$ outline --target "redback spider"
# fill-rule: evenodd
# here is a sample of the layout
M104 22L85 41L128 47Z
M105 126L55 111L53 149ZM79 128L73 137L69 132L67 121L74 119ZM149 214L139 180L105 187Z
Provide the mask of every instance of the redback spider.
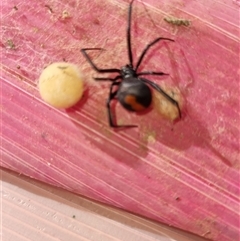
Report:
M181 118L181 112L177 101L172 98L155 83L147 79L138 77L145 75L160 75L158 76L169 75L162 72L146 71L138 73L137 71L145 55L150 48L155 44L161 40L165 40L174 42L174 40L167 38L158 37L153 41L148 44L142 52L137 62L136 66L133 65L133 60L131 42L131 29L132 7L134 0L132 0L129 6L128 16L127 35L127 47L128 51L129 63L120 69L113 68L109 69L100 69L94 64L89 56L85 51L92 50L102 50L102 48L87 48L81 49L81 51L93 69L99 73L119 73L115 78L106 78L102 77L98 78L93 78L97 81L111 81L112 83L110 89L109 96L107 102L108 117L110 126L115 128L122 127L137 127L137 125L117 125L113 114L111 108L110 104L112 100L116 98L121 104L127 110L135 112L139 112L144 110L151 106L152 99L152 94L150 86L160 93L174 105L177 107L179 114L179 118ZM113 90L116 85L117 89Z

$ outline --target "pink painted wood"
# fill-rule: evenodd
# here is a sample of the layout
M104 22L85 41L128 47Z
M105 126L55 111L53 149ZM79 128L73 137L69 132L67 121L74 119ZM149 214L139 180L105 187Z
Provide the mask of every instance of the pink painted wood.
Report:
M154 110L145 115L136 115L125 111L117 103L116 108L119 123L139 123L139 128L116 132L108 127L105 105L109 84L92 82L92 76L96 75L79 51L83 47L104 47L106 51L91 54L94 60L100 67L119 67L127 63L126 38L126 22L128 1L55 1L11 1L3 0L1 26L1 116L2 120L1 137L1 165L34 178L147 217L197 234L213 240L224 241L238 240L239 234L239 95L239 10L238 1L183 1L149 0L134 3L133 16L133 45L134 61L147 43L159 36L174 38L175 43L161 43L153 49L143 63L140 69L164 71L171 75L167 78L148 78L159 82L179 87L186 101L186 109L182 120L174 124L162 119ZM74 108L67 110L57 110L46 105L40 98L37 87L37 81L42 69L50 63L64 60L77 64L83 70L87 84L85 98ZM163 17L176 17L191 20L190 27L175 26L165 22Z

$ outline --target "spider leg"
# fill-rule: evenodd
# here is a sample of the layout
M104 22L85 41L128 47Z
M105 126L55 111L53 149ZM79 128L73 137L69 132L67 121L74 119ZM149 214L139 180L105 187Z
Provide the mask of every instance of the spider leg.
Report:
M107 106L108 114L109 124L111 127L118 128L125 128L138 127L135 125L119 125L115 124L115 120L114 115L111 109L111 105L110 105L112 100L115 99L115 98L117 94L118 90L117 90L113 92L114 85L115 86L121 85L120 84L121 82L113 82L111 85L108 99L106 104Z
M99 68L94 64L89 56L86 51L91 50L102 50L102 48L84 48L86 49L81 49L81 51L84 56L92 67L93 69L99 73L120 73L120 70L118 69L113 69L115 68L109 69L101 69Z
M127 43L128 53L130 66L132 67L133 65L132 48L131 45L131 26L132 10L132 5L134 0L132 0L129 6L128 16L127 29Z
M142 72L137 74L138 76L145 75L160 75L158 76L166 75L170 75L163 72L158 72L148 71L144 71L146 72Z
M178 102L175 100L164 91L156 84L153 82L149 80L145 79L139 79L145 83L149 84L152 87L160 93L174 105L177 107L179 114L179 118L181 118L181 112Z
M145 55L150 48L155 44L161 40L166 40L175 42L174 41L174 40L168 38L164 38L161 37L157 38L153 41L148 44L143 51L142 54L141 54L136 66L135 70L136 72L141 63Z
M96 81L115 81L121 78L120 74L119 76L117 76L114 78L100 78L102 77L98 78L98 77L93 79Z

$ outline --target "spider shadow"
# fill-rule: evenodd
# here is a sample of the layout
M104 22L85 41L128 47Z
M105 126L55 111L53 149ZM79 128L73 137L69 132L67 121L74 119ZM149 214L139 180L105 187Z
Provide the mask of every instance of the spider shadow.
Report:
M85 140L82 141L89 143L89 147L103 152L120 164L126 165L132 168L135 168L142 163L142 159L145 159L149 152L149 142L154 137L154 142L158 142L174 150L183 151L188 149L192 146L197 146L203 149L209 148L214 156L220 159L226 166L231 166L230 161L226 158L217 150L211 146L211 137L207 129L197 118L198 114L197 112L189 106L183 116L183 119L173 124L167 120L159 118L159 114L154 111L154 109L148 109L147 112L136 114L129 113L130 121L135 121L134 118L139 119L142 115L145 120L139 122L139 128L111 128L107 123L103 123L102 119L107 117L107 113L103 112L103 116L100 123L91 125L87 125L92 129L83 130L79 123L82 121L78 114L87 100L89 94L89 90L88 88L85 94L84 92L84 99L73 108L66 111L68 115L77 128L79 132L84 133ZM117 101L113 101L113 109L115 113ZM153 151L158 152L158 149ZM105 162L101 164L105 165Z

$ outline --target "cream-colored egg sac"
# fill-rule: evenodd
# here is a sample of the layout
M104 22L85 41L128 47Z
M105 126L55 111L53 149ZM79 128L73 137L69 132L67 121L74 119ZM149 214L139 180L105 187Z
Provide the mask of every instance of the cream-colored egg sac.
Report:
M179 112L177 106L170 102L165 96L161 94L156 91L154 91L153 98L154 107L161 116L171 121L176 121L174 120L179 119ZM170 87L163 84L162 83L161 87L170 97L177 101L180 109L180 111L182 111L184 106L184 100L181 94L179 89L176 87Z
M40 94L43 100L54 107L59 108L67 108L71 107L77 103L81 98L83 94L84 85L82 76L80 71L76 65L70 63L62 62L57 62L59 63L54 63L45 68L40 76L39 81L39 88Z

